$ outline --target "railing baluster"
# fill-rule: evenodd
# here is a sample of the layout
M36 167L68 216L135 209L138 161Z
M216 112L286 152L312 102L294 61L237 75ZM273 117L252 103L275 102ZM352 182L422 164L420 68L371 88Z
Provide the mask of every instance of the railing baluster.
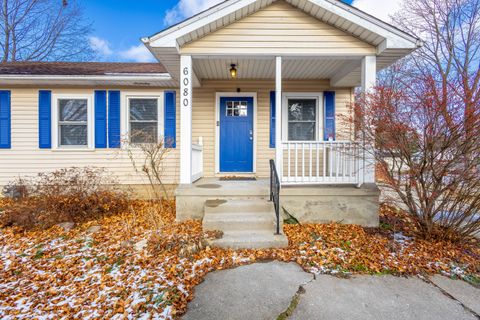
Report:
M323 179L321 180L325 181L326 180L326 176L327 160L327 146L325 142L323 144L323 160L322 164L323 172Z
M302 172L301 181L304 182L305 180L305 143L301 143L302 149Z
M290 181L291 177L291 143L289 142L287 143L288 147L288 181Z
M311 183L312 179L312 148L313 150L312 145L312 143L309 143L309 159L310 157L309 162L309 180Z
M295 143L295 179L294 179L297 183L298 179L298 145L299 144Z
M319 180L319 147L320 143L316 143L316 182L320 181Z
M347 146L346 148L345 143L342 143L342 181L345 182L345 176L347 161Z
M337 182L339 177L340 163L341 159L340 158L340 149L339 145L336 145L336 152L335 156L336 168L336 177L335 181Z

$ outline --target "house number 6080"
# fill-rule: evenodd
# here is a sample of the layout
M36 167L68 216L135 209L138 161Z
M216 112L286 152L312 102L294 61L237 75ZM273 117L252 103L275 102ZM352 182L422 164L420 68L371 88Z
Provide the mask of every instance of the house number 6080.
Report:
M185 76L182 81L183 84L186 88L183 89L183 93L182 93L184 98L183 98L182 102L184 106L189 106L189 98L188 100L189 93L189 87L188 89L189 81L189 77L188 79L189 72L189 68L187 67L186 66L183 70L183 75Z

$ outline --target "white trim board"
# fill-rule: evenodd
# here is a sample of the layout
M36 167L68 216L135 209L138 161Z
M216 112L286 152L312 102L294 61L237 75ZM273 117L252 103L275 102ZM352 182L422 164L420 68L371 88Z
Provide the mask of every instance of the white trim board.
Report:
M253 171L247 174L256 174L257 154L257 92L216 92L215 99L215 123L214 121L215 129L215 174L225 174L225 172L220 172L219 163L220 165L220 128L219 124L220 119L219 115L220 111L220 97L253 97L253 108L254 112L253 119ZM235 172L235 174L244 174L239 172Z

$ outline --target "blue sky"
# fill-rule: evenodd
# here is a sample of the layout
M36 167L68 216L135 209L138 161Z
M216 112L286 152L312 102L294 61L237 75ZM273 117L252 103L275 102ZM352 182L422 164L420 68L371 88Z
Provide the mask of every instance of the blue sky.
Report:
M97 51L97 60L104 61L136 61L141 62L154 61L139 39L145 36L149 36L169 26L221 1L221 0L95 0L82 0L85 16L92 22L94 30L90 39L92 47ZM375 15L382 15L392 7L392 2L398 2L402 0L342 0L345 2L354 5Z

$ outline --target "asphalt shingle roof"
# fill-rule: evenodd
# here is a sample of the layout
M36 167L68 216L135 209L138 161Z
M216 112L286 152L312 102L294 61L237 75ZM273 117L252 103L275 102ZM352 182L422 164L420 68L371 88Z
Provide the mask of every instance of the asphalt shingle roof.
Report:
M151 74L168 73L164 66L160 63L128 63L106 62L5 62L0 64L0 75L85 75L92 75L131 74Z

